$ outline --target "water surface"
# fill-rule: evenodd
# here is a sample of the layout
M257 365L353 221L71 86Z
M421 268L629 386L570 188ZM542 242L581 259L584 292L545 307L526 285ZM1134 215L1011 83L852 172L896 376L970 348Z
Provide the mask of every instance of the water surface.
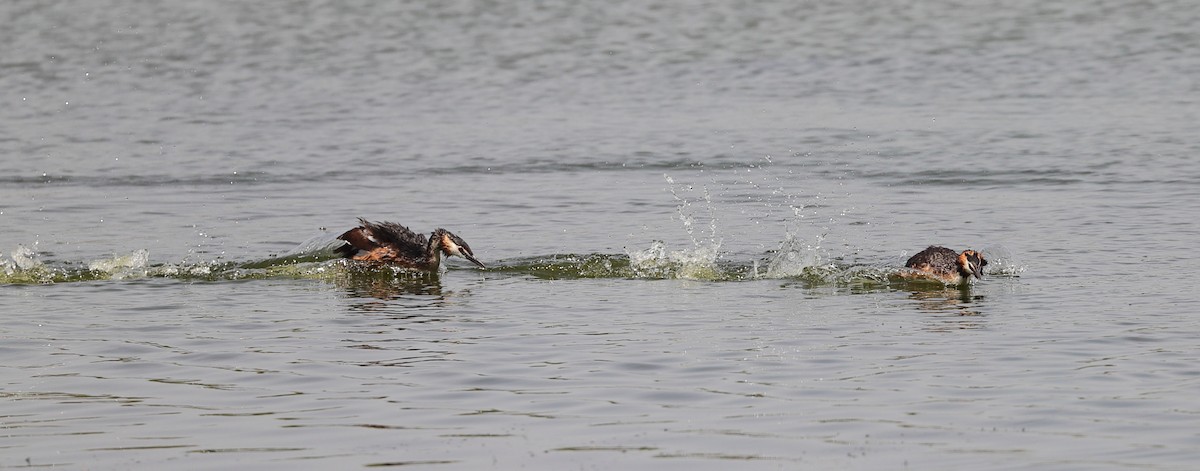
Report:
M122 469L176 467L513 469L517 468L1190 469L1197 460L1198 324L1188 283L1195 275L1198 109L1197 8L1186 2L1121 3L1015 2L1002 7L935 2L836 4L689 2L561 5L501 2L444 2L347 5L338 2L238 3L17 2L0 6L0 130L0 326L1 467ZM360 217L398 221L422 232L444 226L467 240L488 271L453 258L437 277L357 268L332 259L323 246ZM987 278L966 289L892 283L887 275L928 244L982 250L991 262Z

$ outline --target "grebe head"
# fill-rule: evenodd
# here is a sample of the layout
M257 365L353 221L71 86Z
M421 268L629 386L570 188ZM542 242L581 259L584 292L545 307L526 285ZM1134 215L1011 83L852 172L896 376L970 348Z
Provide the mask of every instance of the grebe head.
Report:
M486 268L486 266L475 258L472 251L467 243L458 236L443 229L438 229L435 234L440 237L439 248L446 256L459 256L464 258L475 264L481 268Z
M981 279L983 275L983 267L988 264L982 253L977 252L973 250L965 250L958 256L957 261L960 271L964 277L973 276L978 279Z

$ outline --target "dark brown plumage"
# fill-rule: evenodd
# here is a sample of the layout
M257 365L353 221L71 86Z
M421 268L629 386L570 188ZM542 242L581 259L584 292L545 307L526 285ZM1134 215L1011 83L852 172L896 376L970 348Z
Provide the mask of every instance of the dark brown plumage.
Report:
M909 258L905 266L915 271L900 274L902 277L910 279L934 279L949 284L962 284L970 281L971 277L981 279L983 275L982 267L988 264L982 253L971 250L966 250L960 253L944 247L936 246L931 246Z
M415 233L403 225L389 222L372 222L359 218L360 226L350 229L338 237L344 244L334 249L339 255L356 260L379 262L428 271L437 271L442 255L463 257L482 268L487 268L476 259L467 243L456 235L440 228L432 232L428 239L423 235Z

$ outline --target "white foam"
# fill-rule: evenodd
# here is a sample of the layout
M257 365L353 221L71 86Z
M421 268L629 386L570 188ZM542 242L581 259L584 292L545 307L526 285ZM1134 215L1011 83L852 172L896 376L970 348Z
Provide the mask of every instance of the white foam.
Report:
M12 261L5 257L1 251L0 253L0 271L3 271L5 275L12 275L14 271L15 267Z
M42 266L42 264L38 258L38 254L33 250L20 244L12 253L10 258L15 265L15 268L19 270L31 270Z
M663 241L654 241L648 249L635 251L627 251L633 271L638 277L696 279L702 279L709 280L717 278L720 272L716 262L719 255L720 242L715 242L698 244L691 249L668 251L666 245Z
M149 252L145 249L140 249L125 255L116 255L110 258L91 261L88 265L89 270L107 273L111 275L115 278L121 278L146 274L146 268L149 258Z

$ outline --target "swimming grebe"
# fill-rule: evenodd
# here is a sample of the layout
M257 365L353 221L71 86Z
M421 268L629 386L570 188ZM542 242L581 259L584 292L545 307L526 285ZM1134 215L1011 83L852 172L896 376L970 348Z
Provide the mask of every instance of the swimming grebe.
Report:
M338 237L344 244L334 249L341 256L361 261L374 261L427 271L436 271L439 267L442 255L463 257L482 268L487 268L473 256L473 252L464 240L450 232L440 228L432 232L429 240L423 235L415 233L403 225L389 222L371 222L359 217L360 226L349 230Z
M971 250L965 250L959 254L948 248L937 246L931 246L909 258L905 266L916 271L916 273L907 273L900 275L904 278L912 279L917 278L933 279L953 285L968 283L973 275L976 279L981 279L983 275L982 267L988 264L982 253Z

